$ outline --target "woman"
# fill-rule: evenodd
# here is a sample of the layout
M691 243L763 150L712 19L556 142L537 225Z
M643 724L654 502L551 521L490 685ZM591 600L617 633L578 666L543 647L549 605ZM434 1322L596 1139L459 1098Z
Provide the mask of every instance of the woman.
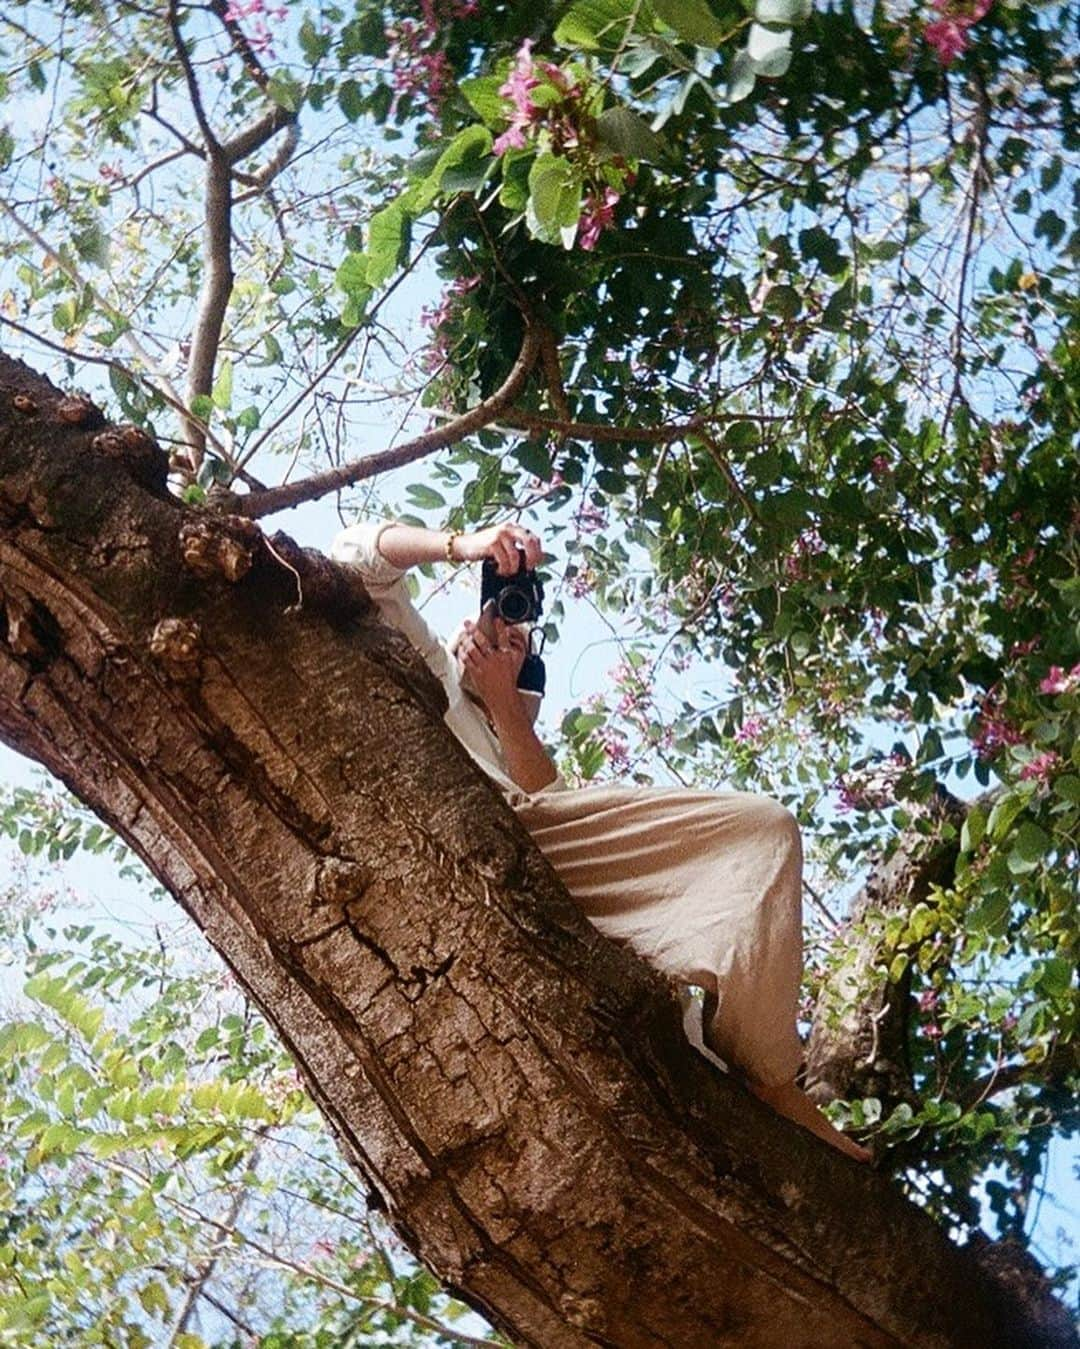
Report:
M536 707L516 686L527 648L527 634L496 619L494 642L468 620L453 644L445 647L411 603L403 579L407 568L427 561L478 562L491 556L503 577L517 573L522 550L529 569L540 565L542 549L537 535L516 524L502 524L472 533L446 533L388 521L348 527L335 538L331 555L358 568L385 621L403 630L442 682L449 698L446 723L508 800L579 906L602 933L629 946L679 983L705 989L704 1013L687 999L687 1035L702 1052L738 1071L752 1092L778 1111L852 1157L868 1162L872 1154L834 1128L794 1080L803 1055L795 1024L801 971L801 841L791 813L771 799L742 792L713 792L603 784L569 790L533 729Z

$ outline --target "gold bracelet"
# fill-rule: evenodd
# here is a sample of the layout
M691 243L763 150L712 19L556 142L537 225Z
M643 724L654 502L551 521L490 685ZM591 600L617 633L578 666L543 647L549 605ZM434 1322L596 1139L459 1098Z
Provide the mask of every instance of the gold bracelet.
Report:
M453 554L453 549L454 541L461 536L459 532L451 532L447 540L446 547L446 560L450 563L456 563L457 561Z

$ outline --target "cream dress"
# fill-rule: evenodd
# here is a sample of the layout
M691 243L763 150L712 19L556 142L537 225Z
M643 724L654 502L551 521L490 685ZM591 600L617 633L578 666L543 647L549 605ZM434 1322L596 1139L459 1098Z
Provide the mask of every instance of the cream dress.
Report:
M801 841L795 818L773 799L743 792L718 792L605 784L570 789L560 775L540 792L524 793L511 779L499 742L482 713L461 689L455 658L411 603L401 571L380 554L377 541L389 522L351 525L334 538L332 557L357 567L384 620L404 632L443 684L448 697L447 724L482 769L496 783L587 917L606 936L624 943L683 986L686 1034L699 1051L769 1086L792 1080L803 1056L796 1021L802 964ZM704 1009L685 992L688 984L705 990Z

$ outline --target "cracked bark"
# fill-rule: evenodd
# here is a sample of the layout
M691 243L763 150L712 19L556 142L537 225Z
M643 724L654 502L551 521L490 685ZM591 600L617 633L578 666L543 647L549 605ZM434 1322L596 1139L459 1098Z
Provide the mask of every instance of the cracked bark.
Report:
M442 691L402 638L384 628L342 569L276 538L272 549L242 533L252 563L235 582L185 565L181 527L201 519L128 470L124 458L95 453L90 432L55 416L60 395L19 363L0 357L0 739L48 766L123 836L199 925L284 1039L341 1147L419 1258L520 1344L565 1349L587 1346L1006 1346L1075 1344L1065 1328L1054 1339L884 1179L778 1118L687 1049L674 995L651 971L588 926L517 821L441 723ZM150 643L165 618L197 628L197 656L177 676ZM35 413L15 410L13 394L33 398Z

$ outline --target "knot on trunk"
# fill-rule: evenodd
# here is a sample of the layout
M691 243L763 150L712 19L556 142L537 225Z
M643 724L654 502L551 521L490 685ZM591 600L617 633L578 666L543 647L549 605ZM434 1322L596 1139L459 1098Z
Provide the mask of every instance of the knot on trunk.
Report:
M179 681L190 681L198 678L203 654L201 630L198 624L192 620L175 617L167 617L158 622L150 638L149 645L150 652L162 665L169 676Z
M246 575L252 567L255 549L261 537L261 532L257 524L245 517L232 515L223 517L203 516L186 521L180 530L180 544L184 565L203 580L219 576L231 583L236 583Z
M24 393L16 393L12 399L12 404L15 410L25 415L31 415L37 413L37 404L33 398L29 395Z
M364 866L348 859L329 857L321 860L316 873L312 898L312 907L331 906L342 908L351 901L359 898L370 883L370 875Z
M137 482L160 494L167 490L168 456L147 432L131 423L108 427L95 436L91 443L91 450L103 456L121 461Z
M62 397L55 406L55 417L59 422L78 427L88 427L92 425L103 425L105 420L102 414L91 400L82 395Z

